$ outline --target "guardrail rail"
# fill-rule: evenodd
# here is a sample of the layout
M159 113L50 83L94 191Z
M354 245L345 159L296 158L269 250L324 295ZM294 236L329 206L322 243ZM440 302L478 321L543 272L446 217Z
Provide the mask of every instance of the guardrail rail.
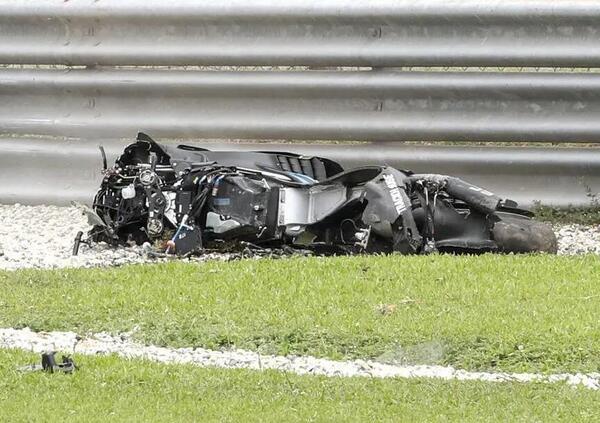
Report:
M600 148L416 147L389 143L405 141L456 141L584 143L600 143L600 74L594 68L600 68L600 0L507 0L500 2L468 0L227 0L215 2L144 0L0 0L0 126L2 161L0 202L65 202L68 197L81 197L98 181L82 163L93 164L92 151L102 139L132 138L139 129L158 137L187 139L306 140L369 141L370 146L284 144L276 148L332 155L353 164L391 161L395 166L452 173L528 202L535 200L558 205L589 203L591 193L600 192ZM84 148L86 160L72 161L75 144ZM537 67L554 67L540 73ZM555 67L577 68L568 72Z

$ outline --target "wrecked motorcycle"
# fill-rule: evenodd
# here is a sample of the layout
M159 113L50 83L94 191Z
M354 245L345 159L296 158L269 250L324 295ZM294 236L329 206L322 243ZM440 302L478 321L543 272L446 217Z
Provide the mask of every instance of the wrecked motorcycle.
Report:
M128 146L113 167L104 170L104 177L90 212L94 226L88 235L88 240L116 245L151 243L168 254L186 255L224 249L243 244L257 249L282 247L309 250L317 254L387 253L420 254L433 252L470 253L496 252L509 253L544 252L555 253L557 249L556 237L548 225L532 220L532 213L519 207L515 202L451 176L413 173L385 166L369 166L346 170L333 160L279 152L245 152L211 151L193 146L159 144L147 135L139 132L136 142Z

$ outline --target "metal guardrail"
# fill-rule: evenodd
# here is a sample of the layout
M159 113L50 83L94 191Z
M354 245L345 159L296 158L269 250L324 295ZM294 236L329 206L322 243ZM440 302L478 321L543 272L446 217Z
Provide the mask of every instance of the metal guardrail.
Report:
M371 144L338 145L316 144L273 144L204 142L196 145L215 150L250 150L291 151L308 155L320 155L338 160L345 166L350 167L368 164L385 164L414 171L452 174L513 199L524 205L530 205L536 200L557 206L578 205L590 205L590 194L600 193L600 148L550 148L418 146L381 143L375 146ZM129 141L98 139L74 140L61 140L38 138L0 138L0 203L51 204L68 204L72 200L90 203L101 179L101 159L97 146L104 145L111 163Z
M0 69L0 134L33 134L80 137L128 137L140 130L164 137L395 141L403 140L600 142L600 74L395 72L391 71L347 72L208 72L140 69L93 70Z
M492 1L470 0L231 0L208 1L179 0L175 3L162 0L35 0L0 0L0 63L91 65L236 65L379 66L546 66L589 67L600 66L600 6L596 0L514 0Z
M386 141L511 141L600 142L600 73L399 72L384 68L403 66L600 67L600 0L420 0L223 0L218 2L146 0L0 0L0 65L33 65L20 69L9 66L0 69L0 134L13 136L48 135L80 137L72 142L33 138L0 139L0 202L67 204L72 199L88 202L98 183L99 160L96 145L101 138L131 137L139 130L166 137L204 138L369 140L379 144L334 145L269 145L269 149L282 149L333 157L350 166L378 162L419 171L454 174L528 205L533 199L560 206L589 204L589 193L600 192L600 149L481 148L469 147L420 147L382 143ZM371 71L266 71L260 72L147 69L158 66L241 66L370 67ZM35 69L39 65L85 65L86 69ZM123 142L107 141L113 155L123 147ZM234 145L227 148L265 148L261 145Z

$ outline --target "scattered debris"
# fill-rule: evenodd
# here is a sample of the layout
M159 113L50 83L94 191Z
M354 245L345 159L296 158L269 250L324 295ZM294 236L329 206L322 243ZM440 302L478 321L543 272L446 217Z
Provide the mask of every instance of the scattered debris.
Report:
M46 352L41 354L41 364L35 364L19 367L19 371L43 371L49 373L53 373L57 372L70 374L78 369L70 355L62 355L61 361L57 363L56 356L56 351Z
M377 311L381 314L385 316L388 316L392 314L396 311L398 305L394 304L378 304L376 308Z
M420 303L420 301L409 298L404 298L406 299L401 300L396 304L378 304L375 308L378 312L385 316L391 315L397 310L398 306L403 306L418 303Z
M144 246L147 255L151 255L147 243L153 247L155 257L167 257L174 254L182 257L214 251L238 252L243 255L270 254L274 250L305 251L322 254L388 253L421 254L439 251L456 253L509 252L519 253L539 251L556 253L557 242L551 226L531 220L532 213L518 207L516 203L454 177L434 174L417 174L384 166L369 166L344 171L339 164L326 158L302 156L290 153L212 151L188 145L170 146L159 144L144 133L139 133L136 142L128 146L112 167L105 169L102 184L93 201L93 209L82 207L93 227L85 240L77 233L73 253L77 255L81 243L104 242L114 246Z

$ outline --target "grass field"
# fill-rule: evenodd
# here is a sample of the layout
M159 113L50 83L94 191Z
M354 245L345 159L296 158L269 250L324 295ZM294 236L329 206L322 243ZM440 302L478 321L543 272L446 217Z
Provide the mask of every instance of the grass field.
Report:
M83 422L106 421L153 421L160 422L183 421L358 421L549 421L564 420L573 421L594 420L600 413L600 393L582 388L574 388L566 385L467 382L453 382L437 380L422 380L343 378L328 378L313 376L299 376L271 371L264 372L200 368L184 365L164 365L106 357L77 357L81 370L72 375L36 373L22 373L15 370L15 364L27 364L37 359L29 353L0 350L0 421L15 422L52 421L79 421Z
M479 257L463 256L298 258L274 261L264 260L227 263L213 262L199 265L178 263L105 269L0 272L0 327L28 327L37 330L109 331L115 333L137 329L134 336L143 342L161 345L218 348L231 346L276 354L305 354L334 358L372 358L380 361L415 364L442 364L470 370L554 372L600 371L600 261L595 257L506 256L487 255Z

